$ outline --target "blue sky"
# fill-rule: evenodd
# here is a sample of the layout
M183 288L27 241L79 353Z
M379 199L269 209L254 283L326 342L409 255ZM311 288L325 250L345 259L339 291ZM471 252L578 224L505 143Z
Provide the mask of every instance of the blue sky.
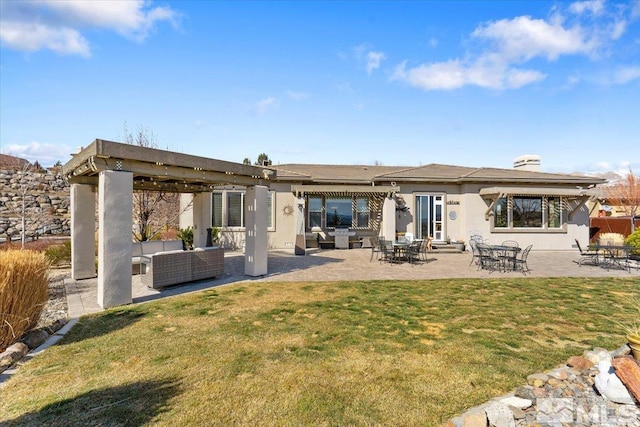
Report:
M102 1L63 1L0 0L0 152L20 156L45 165L69 161L71 152L97 138L124 141L125 125L131 132L143 128L154 135L159 148L237 162L266 152L275 164L294 163L421 165L432 163L510 168L515 157L525 154L540 154L543 172L640 172L640 1L493 1L326 2Z

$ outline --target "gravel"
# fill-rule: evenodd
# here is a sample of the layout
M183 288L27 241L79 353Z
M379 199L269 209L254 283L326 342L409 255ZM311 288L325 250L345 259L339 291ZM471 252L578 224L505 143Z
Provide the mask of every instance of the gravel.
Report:
M37 328L46 328L57 323L65 323L69 320L68 315L68 309L64 281L65 279L70 278L70 268L52 268L49 273L49 298L42 312L38 323Z

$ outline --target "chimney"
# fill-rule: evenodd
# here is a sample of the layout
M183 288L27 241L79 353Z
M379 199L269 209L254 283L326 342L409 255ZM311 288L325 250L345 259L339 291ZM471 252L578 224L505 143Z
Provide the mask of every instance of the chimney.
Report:
M513 162L513 168L519 170L540 172L540 156L538 155L526 154L528 155L523 155L515 158Z

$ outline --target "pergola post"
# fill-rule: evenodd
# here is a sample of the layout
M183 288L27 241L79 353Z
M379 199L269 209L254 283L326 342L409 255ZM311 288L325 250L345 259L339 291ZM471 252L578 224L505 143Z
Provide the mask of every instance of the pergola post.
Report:
M106 170L99 173L99 229L98 252L98 304L103 308L105 308L132 303L132 240L133 176L131 172Z
M194 247L205 247L207 238L207 230L211 225L212 220L211 209L211 194L209 191L204 193L194 193L192 210L193 214L194 240Z
M382 218L382 227L381 225L382 235L388 240L395 240L396 232L396 203L393 197L386 197L384 201L383 207Z
M257 185L247 187L245 195L245 227L246 231L245 240L245 274L251 276L258 276L267 274L267 251L268 247L267 240L267 197L268 187Z
M71 275L72 279L78 280L96 277L95 260L95 194L92 186L84 184L72 184L70 193L71 197Z

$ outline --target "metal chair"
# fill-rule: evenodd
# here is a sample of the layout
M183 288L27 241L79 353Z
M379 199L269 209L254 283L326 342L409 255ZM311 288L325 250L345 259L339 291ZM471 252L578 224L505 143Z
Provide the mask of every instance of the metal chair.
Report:
M369 237L370 242L371 246L371 251L370 262L371 262L374 256L374 254L378 254L377 257L378 261L381 256L382 252L379 242L384 240L384 236L377 237L375 236L373 237Z
M477 246L480 256L478 265L478 269L486 269L492 272L500 268L501 264L501 260L497 257L493 250L487 245L482 243L478 243Z
M506 240L501 243L502 246L515 247L519 247L519 243L517 241L513 240Z
M577 238L575 241L580 253L580 258L577 262L579 266L586 262L592 262L593 265L599 265L599 256L598 251L593 251L588 248L585 252L582 248Z
M528 255L531 250L533 245L529 245L521 252L519 256L516 256L513 260L513 267L514 271L521 270L525 276L527 272L530 272L527 262Z
M474 262L478 265L480 263L481 259L481 255L479 250L478 247L479 241L473 239L469 241L469 245L471 249L472 254L472 258L470 263L469 266L471 266Z

